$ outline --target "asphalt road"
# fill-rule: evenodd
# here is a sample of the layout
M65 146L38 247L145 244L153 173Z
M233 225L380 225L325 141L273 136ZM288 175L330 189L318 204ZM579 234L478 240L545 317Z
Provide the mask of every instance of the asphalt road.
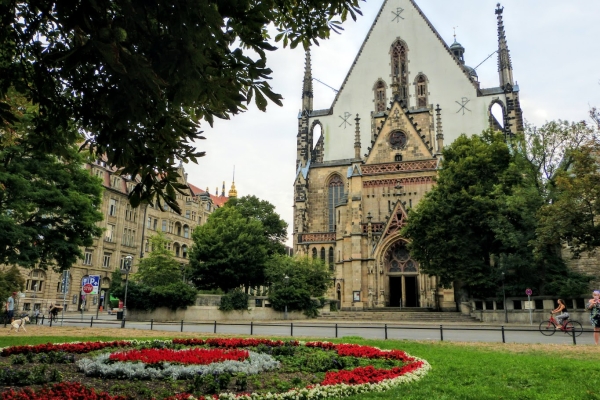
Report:
M331 338L349 336L357 336L369 339L386 339L385 323L367 323L359 321L355 323L337 323L337 336L335 322L301 321L258 322L257 323L243 322L238 323L220 322L216 323L216 333L246 335L260 335L292 337ZM440 324L422 323L398 324L390 322L387 326L387 339L430 340L461 341L466 342L503 342L502 329L500 325L466 324L444 324L440 330ZM509 343L544 343L573 345L573 337L558 330L553 336L543 336L537 328L537 324L532 325L506 325L504 329L504 342ZM99 320L92 315L76 316L72 313L63 322L63 326L75 326L93 328L121 328L121 321L117 321L115 316L102 315ZM181 322L165 323L142 322L126 321L126 327L131 329L150 330L148 329L175 332L182 331ZM215 322L184 322L182 332L215 333ZM593 334L588 324L584 324L584 333L576 339L576 344L593 344ZM52 325L61 326L60 315L58 321ZM48 324L47 319L44 324Z

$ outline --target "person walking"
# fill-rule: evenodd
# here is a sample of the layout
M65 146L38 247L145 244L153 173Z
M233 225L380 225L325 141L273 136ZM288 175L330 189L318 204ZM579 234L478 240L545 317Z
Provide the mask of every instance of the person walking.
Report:
M590 320L594 329L594 340L596 345L600 344L599 343L600 335L600 290L595 290L593 293L593 297L588 303L587 309L590 310Z
M7 319L9 323L12 323L14 319L14 313L15 301L17 294L17 292L13 292L11 296L7 299L6 306L7 315Z

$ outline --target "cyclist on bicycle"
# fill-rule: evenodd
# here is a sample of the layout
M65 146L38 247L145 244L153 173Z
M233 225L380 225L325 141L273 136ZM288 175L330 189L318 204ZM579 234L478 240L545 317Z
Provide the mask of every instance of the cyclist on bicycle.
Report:
M564 326L563 321L567 320L570 316L568 312L567 308L562 299L558 299L558 307L551 312L553 314L560 314L556 316L556 318L560 326L560 329L564 329Z
M58 313L58 309L54 304L50 304L48 311L50 315L50 317L56 319Z

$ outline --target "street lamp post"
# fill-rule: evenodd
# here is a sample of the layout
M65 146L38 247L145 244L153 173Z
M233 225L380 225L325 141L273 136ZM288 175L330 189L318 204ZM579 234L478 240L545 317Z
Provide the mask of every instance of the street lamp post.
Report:
M505 323L508 323L507 308L505 291L505 287L504 283L505 279L505 275L504 271L500 274L502 274L502 281L503 299L503 304L505 320Z
M287 297L285 301L286 302L285 307L284 319L287 320L288 318L288 314ZM284 276L284 280L286 288L287 288L289 280L289 275L288 277L287 274Z
M123 312L123 319L127 318L126 317L126 303L127 299L128 281L128 276L130 272L133 258L131 255L125 257L124 265L126 274L126 286L124 295Z

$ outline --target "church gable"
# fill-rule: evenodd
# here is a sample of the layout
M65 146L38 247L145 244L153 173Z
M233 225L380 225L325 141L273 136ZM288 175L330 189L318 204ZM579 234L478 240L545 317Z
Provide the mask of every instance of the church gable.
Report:
M456 41L449 47L420 9L415 0L384 0L378 14L345 78L331 106L322 114L312 111L310 118L318 116L326 135L327 142L323 150L323 162L341 160L353 158L353 115L361 115L360 131L371 135L361 135L361 148L367 148L376 131L365 116L385 113L390 98L396 97L402 100L413 117L422 112L429 112L438 106L444 111L445 141L450 143L463 133L469 134L478 133L490 127L489 108L492 95L502 102L506 100L503 88L480 89L475 70L467 66L469 60L464 58L465 48ZM432 145L436 138L423 129L426 138ZM495 19L490 12L489 21L492 30ZM504 38L504 30L499 28L499 37Z
M384 120L379 122L378 131L366 158L365 164L377 164L404 161L420 160L433 158L433 149L430 140L429 128L423 129L418 124L413 116L406 113L407 109L403 108L400 102L394 102L387 116ZM428 111L425 111L428 117L430 117Z
M391 217L388 221L385 227L381 236L380 240L384 240L389 237L396 235L405 224L407 218L407 214L403 204L400 200L398 200L392 212Z

